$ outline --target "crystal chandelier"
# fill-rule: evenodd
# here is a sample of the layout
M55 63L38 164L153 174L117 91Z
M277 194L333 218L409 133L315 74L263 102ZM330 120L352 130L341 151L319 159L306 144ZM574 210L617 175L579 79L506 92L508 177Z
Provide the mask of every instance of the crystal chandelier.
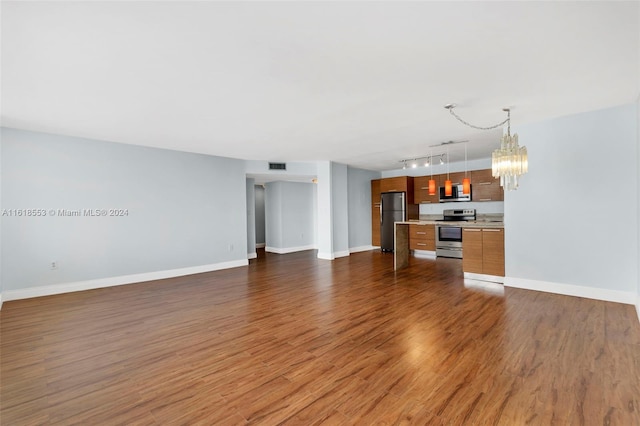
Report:
M518 145L518 134L511 135L510 130L510 108L503 108L503 111L507 112L507 119L493 126L485 127L481 127L473 125L465 121L454 112L455 104L448 104L444 106L458 121L470 127L481 130L490 130L507 124L507 134L502 136L500 148L495 150L492 154L492 174L494 178L500 178L500 185L506 190L514 190L518 188L518 182L519 176L528 172L528 157L526 147Z
M492 173L493 177L500 178L500 185L506 190L514 190L518 188L518 180L519 176L528 172L528 161L527 148L524 146L520 147L518 143L518 134L511 135L510 130L510 109L503 109L508 113L507 126L507 134L502 137L500 148L495 150L492 154Z

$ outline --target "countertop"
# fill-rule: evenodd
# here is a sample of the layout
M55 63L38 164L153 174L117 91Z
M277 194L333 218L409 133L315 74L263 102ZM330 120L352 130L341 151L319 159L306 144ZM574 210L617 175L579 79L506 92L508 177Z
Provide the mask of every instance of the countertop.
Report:
M466 228L504 228L504 222L500 221L481 220L471 221L447 221L425 220L410 220L403 222L396 222L396 224L407 225L413 224L422 225L456 226Z

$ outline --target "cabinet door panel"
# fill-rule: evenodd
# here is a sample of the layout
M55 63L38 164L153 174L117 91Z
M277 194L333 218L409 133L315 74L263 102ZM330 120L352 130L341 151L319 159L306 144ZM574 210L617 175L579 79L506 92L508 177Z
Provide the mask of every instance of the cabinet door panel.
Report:
M462 183L463 178L465 177L465 173L463 172L457 172L453 173L449 173L449 178L451 181L453 186L454 185L461 185ZM442 182L442 185L444 185L444 181L445 181L447 176L448 175L444 174L444 178Z
M488 275L503 276L505 275L504 268L504 229L483 229L482 233L483 241L483 273Z
M380 201L381 187L381 179L371 180L371 201L372 205L379 205Z
M499 184L499 179L493 178L491 169L484 169L482 170L475 170L471 172L472 197L472 201L504 201L504 193L503 189Z
M379 247L381 243L380 233L381 229L380 226L381 224L380 207L375 205L372 209L371 221L372 237L372 246Z
M410 249L417 250L415 249L422 250L435 251L435 225L425 225L411 224L409 227L409 235Z
M407 176L399 176L401 177L387 178L381 179L380 188L381 192L407 192Z
M381 190L381 179L375 179L371 181L371 205L372 209L371 214L372 243L373 246L380 247L380 212L381 196L380 198Z
M424 225L412 224L409 226L410 238L413 238L423 240L435 240L435 225Z
M414 178L414 201L416 204L425 203L439 203L439 198L438 189L440 185L439 176L434 174L433 178L435 182L436 191L434 195L429 195L428 190L428 183L431 178L430 174L429 176L425 176L419 177Z
M463 256L462 263L464 272L476 273L483 274L483 234L481 229L477 228L465 228L463 231Z

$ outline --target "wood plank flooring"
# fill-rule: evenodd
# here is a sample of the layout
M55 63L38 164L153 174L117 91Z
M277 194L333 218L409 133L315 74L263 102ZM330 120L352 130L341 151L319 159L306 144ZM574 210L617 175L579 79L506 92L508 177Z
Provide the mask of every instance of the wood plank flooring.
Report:
M392 255L375 252L358 253L332 262L315 259L316 251L279 255L261 253L246 267L172 279L5 303L1 312L0 421L1 425L78 424L90 425L259 424L313 424L522 425L640 425L640 328L633 306L506 288L502 294L464 286L459 259L412 259L409 268L394 273Z

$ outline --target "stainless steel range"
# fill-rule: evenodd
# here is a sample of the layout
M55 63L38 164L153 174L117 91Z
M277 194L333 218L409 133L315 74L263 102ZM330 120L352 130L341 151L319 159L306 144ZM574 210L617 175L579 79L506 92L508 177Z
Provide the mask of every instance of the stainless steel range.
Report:
M443 218L436 227L436 256L458 258L462 258L462 226L460 226L460 222L476 220L476 213L475 209L448 209L443 211Z

